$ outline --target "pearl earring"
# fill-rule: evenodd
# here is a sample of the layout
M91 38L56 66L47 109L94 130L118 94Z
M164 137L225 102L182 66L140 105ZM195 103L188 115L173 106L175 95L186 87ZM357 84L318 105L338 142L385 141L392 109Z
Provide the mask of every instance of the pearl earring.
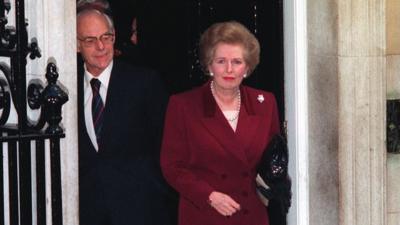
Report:
M215 75L214 74L213 72L209 72L209 74L211 77Z
M246 78L247 77L247 73L246 72L243 76L243 78Z

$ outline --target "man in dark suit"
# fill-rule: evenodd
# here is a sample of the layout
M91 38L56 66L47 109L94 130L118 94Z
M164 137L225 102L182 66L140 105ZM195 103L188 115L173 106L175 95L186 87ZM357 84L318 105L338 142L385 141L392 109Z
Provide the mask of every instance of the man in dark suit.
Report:
M121 63L113 59L115 34L113 22L106 14L94 9L86 9L77 14L77 24L78 51L81 55L84 62L83 68L78 71L79 140L80 210L80 225L167 225L176 215L171 215L170 190L164 181L159 168L159 153L161 134L167 97L162 84L154 72Z

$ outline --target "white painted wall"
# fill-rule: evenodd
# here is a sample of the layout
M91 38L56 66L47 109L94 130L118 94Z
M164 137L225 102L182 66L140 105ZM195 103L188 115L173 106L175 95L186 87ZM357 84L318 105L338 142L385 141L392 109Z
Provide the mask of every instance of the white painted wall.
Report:
M46 66L50 58L55 59L58 68L59 76L59 82L67 89L69 100L63 107L63 119L62 124L65 130L66 136L61 142L61 160L63 211L63 224L78 224L78 158L77 135L77 92L76 53L76 0L25 0L25 14L28 24L28 40L36 36L41 51L42 57L33 61L28 58L27 73L28 80L33 79L40 79L45 83L45 76ZM47 224L51 225L50 195L48 195ZM12 8L9 19L11 25L15 24L14 19L14 0L11 0ZM29 110L28 116L34 120L38 115L38 112ZM46 158L48 164L49 162L49 152L47 147ZM11 118L15 123L16 117L15 111ZM36 217L33 215L33 224L36 225ZM5 166L4 172L7 172L7 160ZM8 60L0 57L0 62ZM51 170L46 169L47 177ZM50 191L50 182L46 186ZM9 183L4 182L5 189ZM3 180L7 181L7 176L4 176ZM34 209L37 202L33 201ZM5 225L10 224L7 219ZM3 154L3 159L8 155ZM36 188L33 184L33 192ZM45 180L50 181L48 176ZM35 175L33 172L33 179Z

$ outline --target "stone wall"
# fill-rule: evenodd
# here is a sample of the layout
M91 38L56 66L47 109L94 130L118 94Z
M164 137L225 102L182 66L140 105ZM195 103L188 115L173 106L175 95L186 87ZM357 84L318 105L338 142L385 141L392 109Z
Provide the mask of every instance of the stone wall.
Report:
M385 146L386 92L386 0L307 0L308 69L309 165L310 224L337 224L346 225L387 224L386 204L386 150Z
M386 25L387 43L387 99L400 99L400 28L399 24L400 18L400 1L396 0L387 0L386 6L387 10L387 21ZM398 225L400 220L400 178L399 174L400 166L400 154L388 154L387 165L387 201L388 225Z
M334 225L338 224L338 154L338 83L337 26L337 6L335 0L309 0L307 3L308 59L308 100L309 104L308 108L309 128L309 189L310 225Z

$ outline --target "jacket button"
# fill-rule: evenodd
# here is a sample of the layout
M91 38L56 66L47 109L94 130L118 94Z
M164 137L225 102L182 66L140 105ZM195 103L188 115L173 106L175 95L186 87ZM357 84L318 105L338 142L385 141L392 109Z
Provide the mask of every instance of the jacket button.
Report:
M247 197L248 197L248 192L246 191L242 191L242 196Z
M244 209L243 212L243 214L247 215L249 212L247 209Z
M225 180L227 177L227 175L225 174L221 174L221 179Z

